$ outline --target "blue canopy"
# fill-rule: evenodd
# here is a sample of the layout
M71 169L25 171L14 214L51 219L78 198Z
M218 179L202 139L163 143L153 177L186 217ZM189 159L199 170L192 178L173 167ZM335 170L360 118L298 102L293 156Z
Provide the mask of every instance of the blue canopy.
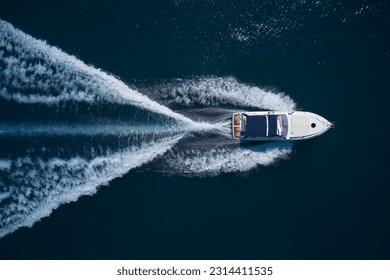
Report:
M246 137L266 137L266 116L262 115L263 116L246 116Z
M268 115L268 136L271 137L278 136L277 131L277 116L275 115Z

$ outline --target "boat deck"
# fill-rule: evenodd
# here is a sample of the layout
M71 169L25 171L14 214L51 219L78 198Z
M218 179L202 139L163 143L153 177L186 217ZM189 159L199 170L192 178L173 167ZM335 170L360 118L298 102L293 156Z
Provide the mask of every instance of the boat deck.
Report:
M291 129L291 134L294 136L303 136L308 134L310 130L310 121L307 117L303 116L292 116L291 121L292 124Z
M241 123L240 114L234 114L233 119L233 134L234 138L239 139L241 135Z

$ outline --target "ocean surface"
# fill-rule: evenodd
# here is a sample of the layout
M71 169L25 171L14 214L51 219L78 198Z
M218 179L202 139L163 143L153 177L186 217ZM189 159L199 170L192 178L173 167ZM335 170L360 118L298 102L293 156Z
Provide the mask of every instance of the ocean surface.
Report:
M390 73L390 5L388 1L210 1L177 0L155 1L25 1L2 1L0 12L0 259L390 259L390 189L388 181ZM335 128L312 140L293 142L239 143L230 138L230 120L232 112L253 110L312 111L335 123Z

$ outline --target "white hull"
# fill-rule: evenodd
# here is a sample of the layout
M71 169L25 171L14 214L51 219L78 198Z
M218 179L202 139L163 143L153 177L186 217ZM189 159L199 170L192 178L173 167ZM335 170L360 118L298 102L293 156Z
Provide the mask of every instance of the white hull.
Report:
M332 123L328 121L324 118L316 114L309 112L298 111L288 112L266 111L260 111L258 112L250 112L234 113L232 117L232 135L234 139L241 140L263 140L267 141L276 140L296 140L309 139L318 136L322 134L332 127Z

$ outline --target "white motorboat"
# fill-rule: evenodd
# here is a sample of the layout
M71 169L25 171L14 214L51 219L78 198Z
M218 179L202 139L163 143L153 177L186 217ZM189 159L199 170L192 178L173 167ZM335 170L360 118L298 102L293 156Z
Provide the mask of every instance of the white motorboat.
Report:
M258 112L248 112L234 113L232 117L232 135L234 139L241 140L261 140L265 141L278 140L299 140L312 138L322 134L334 125L324 118L314 113L301 111L284 112L270 111L260 111Z

